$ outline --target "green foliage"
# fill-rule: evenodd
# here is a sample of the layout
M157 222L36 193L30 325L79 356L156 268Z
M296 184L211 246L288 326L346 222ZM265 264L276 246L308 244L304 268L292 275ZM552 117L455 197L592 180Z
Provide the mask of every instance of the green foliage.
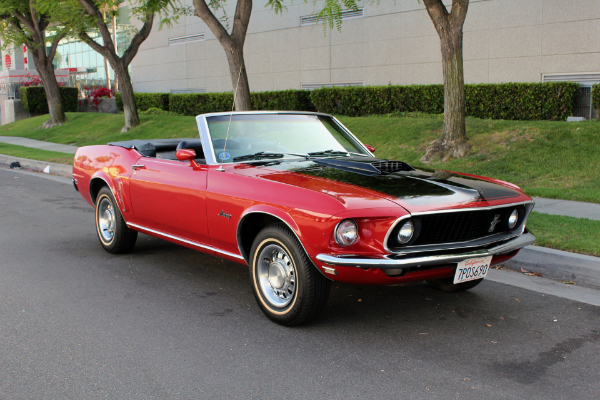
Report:
M173 112L164 110L160 108L155 107L151 107L147 109L147 110L139 112L139 115L179 115Z
M275 91L255 92L251 93L252 109L257 110L307 111L313 110L313 107L310 98L310 92L303 90L284 90L280 91Z
M596 110L600 110L600 83L599 85L598 83L593 85L592 90L592 107Z
M233 93L190 93L186 94L169 94L169 109L175 113L183 115L194 116L199 114L213 112L230 111L233 103Z
M574 99L579 85L571 82L554 82L552 83L518 83L465 85L466 115L480 118L518 120L565 120L571 113ZM311 92L311 98L316 110L325 113L350 116L412 112L422 112L430 114L441 114L444 109L444 92L443 85L426 85L392 86L385 86L330 88L317 89Z
M43 86L32 86L28 87L20 87L20 93L22 104L26 111L35 114L48 114L49 112L45 90ZM64 112L76 112L78 109L78 89L70 87L59 87L59 89L63 103Z
M138 92L133 94L134 95L138 111L145 111L151 108L157 108L162 110L169 111L169 93L152 93ZM121 93L117 92L115 96L118 109L123 112L123 103Z
M481 118L516 120L564 120L571 115L574 100L580 85L572 82L553 82L551 83L520 83L486 84L465 85L466 109L466 115Z
M205 113L214 112L224 112L232 110L233 100L233 94L228 92L226 93L203 93L181 94L169 94L169 109L177 114L194 116ZM305 111L311 109L310 100L310 92L299 90L286 90L280 91L255 92L251 93L252 110L286 110Z

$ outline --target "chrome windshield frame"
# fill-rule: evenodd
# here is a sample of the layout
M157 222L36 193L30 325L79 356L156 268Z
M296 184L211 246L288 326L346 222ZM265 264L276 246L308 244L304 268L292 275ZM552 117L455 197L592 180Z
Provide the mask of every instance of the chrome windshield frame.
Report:
M275 114L292 115L316 115L330 118L339 128L343 130L360 149L364 151L366 156L375 157L358 138L339 121L334 117L328 114L315 112L285 111L246 111L242 112L228 112L210 113L198 115L196 118L200 138L203 146L207 164L215 166L223 164L224 165L247 163L248 160L233 161L220 163L216 158L208 125L207 118L218 116L243 115ZM210 152L205 150L210 148ZM269 159L273 161L278 159Z

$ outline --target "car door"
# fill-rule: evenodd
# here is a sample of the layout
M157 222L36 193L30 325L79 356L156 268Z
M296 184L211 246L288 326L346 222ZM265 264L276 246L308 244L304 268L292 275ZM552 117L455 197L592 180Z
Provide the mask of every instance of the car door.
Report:
M141 157L136 163L130 182L130 194L133 211L137 224L158 231L203 244L210 244L206 219L206 194L207 166L192 167L188 162Z

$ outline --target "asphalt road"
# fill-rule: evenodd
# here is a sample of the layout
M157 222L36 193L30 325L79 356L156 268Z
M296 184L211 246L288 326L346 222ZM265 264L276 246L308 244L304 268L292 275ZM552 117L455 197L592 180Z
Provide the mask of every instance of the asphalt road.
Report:
M27 399L314 399L318 398L489 399L600 399L600 307L486 280L470 292L455 294L437 292L420 283L391 288L333 284L330 301L319 321L301 328L284 328L270 322L260 312L251 293L247 268L140 234L134 252L117 257L103 251L95 234L92 210L69 185L0 168L0 400Z

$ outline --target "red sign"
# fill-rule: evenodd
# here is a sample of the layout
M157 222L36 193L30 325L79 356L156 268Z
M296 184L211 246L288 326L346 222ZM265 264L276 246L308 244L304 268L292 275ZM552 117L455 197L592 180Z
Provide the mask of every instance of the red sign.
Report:
M5 64L7 69L10 69L11 65L11 59L10 55L6 55L5 58Z
M27 64L28 62L27 57L24 57L24 64Z
M26 45L23 45L23 51L24 53L28 50L27 49Z

